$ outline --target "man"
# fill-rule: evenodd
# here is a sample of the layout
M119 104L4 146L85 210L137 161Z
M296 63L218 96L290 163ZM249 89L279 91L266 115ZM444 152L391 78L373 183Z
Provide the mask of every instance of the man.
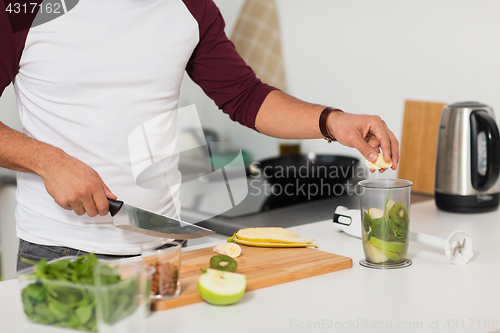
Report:
M375 161L381 147L385 160L392 160L392 169L396 169L399 156L397 139L378 116L356 115L301 101L261 82L239 56L224 33L224 23L218 9L211 0L88 0L82 1L68 13L52 21L27 30L15 31L4 9L0 6L0 86L2 90L13 80L24 133L17 132L0 123L0 166L18 171L18 181L16 217L18 236L21 240L19 256L33 260L93 252L103 256L122 256L139 254L142 245L154 246L162 244L160 239L122 230L112 226L107 198L119 198L134 205L169 215L177 215L174 203L179 194L165 189L142 189L135 184L128 153L127 137L134 128L159 115L176 109L184 70L233 120L267 135L280 138L309 139L327 137L359 150L367 160ZM171 122L165 129L165 133L173 133L175 124ZM172 137L168 145L176 146L176 138Z

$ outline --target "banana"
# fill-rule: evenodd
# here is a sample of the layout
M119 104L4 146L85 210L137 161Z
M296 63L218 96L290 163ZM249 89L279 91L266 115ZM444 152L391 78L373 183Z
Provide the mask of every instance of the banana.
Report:
M229 256L230 257L234 258L238 257L241 253L242 252L241 248L238 244L234 243L222 243L214 247L214 251L220 254Z
M233 236L233 240L237 243L243 245L258 247L286 247L290 248L303 247L313 247L318 248L318 246L314 244L310 243L296 243L290 242L286 243L270 242L255 242L242 240L240 239L235 236Z
M392 165L392 160L386 161L384 159L381 152L379 155L376 162L374 162L374 163L367 160L365 161L368 168L372 170L386 169L391 167Z
M314 239L305 238L290 230L278 227L261 227L259 228L246 228L238 230L233 236L228 239L228 242L233 242L244 245L263 247L318 247L312 243Z
M241 229L237 231L236 236L241 240L252 242L279 243L312 243L314 239L305 238L290 230L284 228L278 227L262 227L258 228L249 228Z

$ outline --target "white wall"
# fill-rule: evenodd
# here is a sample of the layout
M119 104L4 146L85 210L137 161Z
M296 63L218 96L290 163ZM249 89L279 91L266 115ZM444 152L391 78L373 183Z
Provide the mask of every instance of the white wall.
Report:
M22 128L17 109L16 99L13 87L11 83L5 90L0 98L0 121L15 129L19 130Z
M0 121L9 126L17 130L21 130L22 127L17 110L17 106L14 91L12 84L5 89L5 90L0 98ZM0 175L16 175L13 171L5 169L0 167Z
M0 247L1 263L0 267L4 280L15 278L15 273L17 257L18 239L15 234L15 208L16 204L15 191L15 186L9 185L0 186ZM0 121L17 130L21 130L21 123L17 111L15 95L11 84L4 92L0 100ZM6 169L0 168L0 175L9 175L14 176L15 172Z
M334 106L353 113L371 113L380 115L397 136L401 136L404 101L410 99L451 103L459 101L473 100L492 105L499 119L500 94L500 1L490 0L429 0L411 1L389 0L360 0L356 1L334 0L277 0L281 30L288 93L308 101ZM277 154L277 145L274 139L266 138L234 124L225 116L221 116L212 102L204 102L190 83L185 82L182 103L196 102L204 124L224 130L225 137L250 150L257 159ZM361 156L355 151L333 143L329 145L323 140L303 141L303 150L310 151ZM244 0L215 0L226 19L229 36Z

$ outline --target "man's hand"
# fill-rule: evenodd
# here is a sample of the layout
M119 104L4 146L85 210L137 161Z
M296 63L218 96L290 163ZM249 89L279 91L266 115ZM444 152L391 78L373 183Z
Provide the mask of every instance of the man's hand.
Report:
M62 208L75 211L78 215L88 214L91 218L98 214L104 216L109 212L109 204L107 198L116 199L115 195L109 190L95 170L79 160L66 154L63 150L32 138L11 128L0 122L0 166L18 171L38 174L43 180L48 192Z
M325 106L307 103L277 90L268 94L257 115L255 126L262 133L273 137L289 139L313 139L322 138L319 126L319 118ZM380 148L383 152L383 156L386 161L392 160L392 169L396 170L399 159L399 146L398 141L394 135L387 127L384 121L379 116L361 115L338 112L332 112L328 118L328 128L331 134L342 144L359 150L363 156L371 162L376 162ZM381 173L386 169L380 169Z
M116 197L109 189L102 180L96 171L81 161L59 150L51 164L40 174L44 181L47 192L52 196L58 205L67 210L72 210L78 215L82 215L86 214L91 217L98 215L105 216L109 210L109 204L107 198L116 199Z
M332 135L336 138L338 142L346 146L358 149L364 157L371 162L375 162L378 159L379 149L382 149L384 160L388 161L392 160L392 169L396 170L399 159L399 146L398 141L394 135L388 128L385 122L379 116L351 114L339 112L332 112L328 119L328 127Z

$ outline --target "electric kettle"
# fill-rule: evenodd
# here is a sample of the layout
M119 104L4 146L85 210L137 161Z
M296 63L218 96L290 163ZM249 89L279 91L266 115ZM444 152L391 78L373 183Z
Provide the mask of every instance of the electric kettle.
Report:
M492 211L498 208L500 201L500 182L499 178L500 162L500 145L499 133L492 107L476 102L463 102L444 106L441 116L438 134L435 185L435 204L441 210L460 213L474 213Z

